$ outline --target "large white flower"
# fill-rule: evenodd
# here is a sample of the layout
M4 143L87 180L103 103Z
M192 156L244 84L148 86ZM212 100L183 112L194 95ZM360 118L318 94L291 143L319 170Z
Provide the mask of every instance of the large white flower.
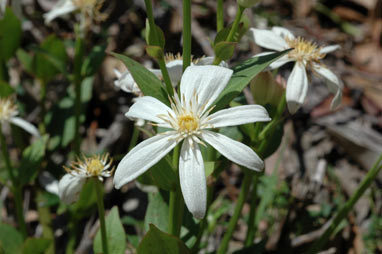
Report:
M179 164L179 173L181 189L186 204L191 213L197 218L204 217L206 209L206 182L204 164L199 145L204 144L202 140L208 143L228 159L238 164L253 170L261 170L264 166L263 162L251 148L237 141L231 139L221 134L210 131L207 129L244 124L259 121L269 121L270 119L266 110L261 105L247 105L224 109L210 115L209 113L213 108L212 104L226 86L232 75L232 70L217 66L190 66L185 70L180 83L180 99L176 94L171 100L171 108L154 98L149 96L139 97L125 116L140 118L153 122L158 126L172 129L169 131L158 134L140 143L127 154L118 165L114 179L115 188L118 188L142 174L155 164L168 153L178 144L183 141L180 153Z
M291 74L288 79L286 90L286 98L289 111L293 114L297 111L304 101L307 93L308 85L308 80L306 70L308 69L324 78L330 92L335 94L331 104L332 109L336 107L341 103L342 95L342 83L333 72L329 70L326 66L321 63L326 54L338 49L340 45L335 45L324 47L319 47L314 43L306 40L300 37L296 37L287 29L280 27L273 27L272 30L264 30L252 28L250 30L251 36L255 43L262 47L276 51L282 51L290 48L294 48L288 54L280 58L271 64L270 68L277 68L289 62L295 62L295 64ZM256 55L257 56L270 54L275 52L266 52Z
M111 168L112 162L108 154L101 155L103 156L98 155L90 157L84 157L82 160L80 159L71 163L72 164L68 167L63 166L67 173L60 180L58 184L58 194L61 200L66 203L70 204L78 200L81 190L87 179L92 177L96 177L102 182L104 177L110 177L114 169L115 168Z
M40 137L40 134L36 127L21 118L17 117L18 113L19 113L18 110L17 106L11 98L0 98L0 122L1 124L6 123L11 123L18 126L34 136L39 137Z

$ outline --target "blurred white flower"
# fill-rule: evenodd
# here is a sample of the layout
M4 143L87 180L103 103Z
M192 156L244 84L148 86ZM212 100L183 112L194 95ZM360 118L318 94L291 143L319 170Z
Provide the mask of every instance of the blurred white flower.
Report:
M0 0L0 17L3 17L1 16L5 13L7 2L9 1L5 0Z
M71 163L72 164L68 167L63 166L67 173L63 176L59 182L58 188L58 192L60 199L64 202L68 204L72 203L78 200L81 190L86 180L91 177L96 177L102 182L104 177L110 177L114 169L115 168L111 168L112 163L112 159L109 158L109 154L105 154L101 156L99 155L88 157L83 157L83 160L79 159Z
M142 174L155 164L183 140L179 161L179 173L181 189L186 204L190 212L197 218L204 217L206 209L206 180L203 160L199 144L204 144L203 140L208 143L223 155L232 161L247 168L258 171L263 169L264 163L256 153L249 147L224 135L207 130L207 129L244 124L253 122L270 120L267 111L261 105L248 105L225 109L209 115L214 106L212 104L217 98L226 86L230 79L233 71L227 68L212 66L191 66L186 69L181 79L180 86L180 98L176 94L171 101L171 108L154 98L149 96L139 97L126 114L127 117L141 118L153 122L158 126L168 128L173 130L158 134L140 143L127 154L118 165L114 178L115 187L118 188Z
M18 126L26 131L32 135L40 138L40 134L36 127L21 118L17 117L18 113L19 113L18 110L17 106L11 98L7 98L0 98L0 122L1 124L6 123L11 123Z
M277 51L282 51L290 48L294 48L286 55L281 57L270 65L272 69L277 68L289 62L296 62L287 82L286 93L287 104L290 113L294 114L303 103L307 93L308 85L308 80L306 70L310 70L314 73L324 78L330 92L335 94L331 104L332 109L337 107L341 103L342 95L342 84L335 74L326 67L321 61L327 54L340 48L339 44L325 47L319 47L314 43L306 40L300 37L296 37L287 29L280 27L273 27L272 30L264 30L252 28L250 29L251 37L258 46ZM270 54L275 52L266 52L256 55L257 56Z
M59 0L55 6L48 12L44 14L45 23L48 24L54 19L60 16L63 16L75 11L79 10L82 14L82 26L86 25L85 23L93 19L98 20L102 20L106 17L99 11L104 1L105 0Z

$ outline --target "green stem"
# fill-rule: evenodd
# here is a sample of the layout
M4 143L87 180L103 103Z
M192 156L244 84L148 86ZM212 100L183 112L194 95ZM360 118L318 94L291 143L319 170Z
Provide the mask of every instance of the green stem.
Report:
M336 229L343 219L345 219L355 204L361 197L364 193L370 186L373 182L382 168L382 153L374 165L369 171L355 192L351 197L339 211L337 215L334 218L330 225L321 236L306 253L310 254L315 254L324 247Z
M97 179L99 178L94 177L93 179L95 182L97 198L97 202L99 217L101 231L101 235L102 243L103 254L108 254L108 245L106 233L105 214L103 198L103 187L102 183Z
M273 134L274 129L280 121L283 113L286 106L286 102L285 93L284 93L282 98L277 108L276 114L275 115L271 122L267 124L263 130L262 130L258 136L258 139L261 140L266 139L264 138L268 136Z
M139 129L135 126L134 125L133 131L130 142L128 150L129 151L133 148L134 148L138 140L139 136Z
M46 110L45 104L46 104L47 86L45 81L41 79L40 84L41 88L40 95L40 100L41 114L40 112L41 121L39 125L39 130L41 134L45 134L46 132L45 120Z
M39 217L39 221L42 226L43 230L42 235L43 238L51 240L49 247L45 252L45 254L54 254L55 252L55 240L54 233L52 227L52 222L50 210L48 206L46 206L46 204L47 200L44 198L43 193L41 190L37 190L36 204Z
M224 13L223 4L223 0L217 0L217 12L216 16L217 20L217 32L221 31L223 29L224 25Z
M153 36L153 42L154 46L158 46L161 47L158 36L156 27L157 27L154 20L153 10L151 0L145 0L146 11L149 22L149 24L152 30ZM173 96L173 88L170 77L169 76L168 71L166 67L164 56L161 57L163 58L156 59L158 62L158 64L162 73L163 79L165 83L167 92L170 96Z
M244 178L243 182L238 199L236 202L236 204L234 212L231 218L230 219L228 227L226 232L217 251L217 254L223 254L227 253L228 246L239 218L247 196L253 177L253 173L246 170L244 172Z
M183 0L183 72L191 63L191 45L192 41L191 32L191 0Z
M239 26L242 15L245 9L246 8L239 5L237 5L237 11L235 19L229 34L226 40L228 42L234 42L234 37L236 33Z
M244 243L246 248L252 244L255 237L256 232L255 221L255 213L257 205L257 201L258 197L257 192L257 188L259 179L259 175L255 175L253 181L252 186L250 207L250 212L248 222L248 229L245 241Z
M75 50L74 65L74 75L75 97L75 129L74 150L77 155L79 155L81 147L81 137L80 133L81 115L81 89L82 79L81 70L84 54L84 42L79 30L76 34Z
M181 225L182 225L184 207L184 203L180 187L178 184L177 187L175 191L171 191L170 193L169 210L169 233L175 236L180 236ZM180 147L181 146L177 145L174 150L173 155L173 163L174 167L178 172L178 166Z
M0 138L1 148L3 160L5 163L6 168L8 172L9 178L11 179L12 185L12 191L14 195L15 202L16 214L18 222L22 235L24 239L27 237L27 231L26 224L24 218L23 212L22 195L22 188L18 183L16 178L14 174L9 155L5 138L2 132L2 126L0 122Z

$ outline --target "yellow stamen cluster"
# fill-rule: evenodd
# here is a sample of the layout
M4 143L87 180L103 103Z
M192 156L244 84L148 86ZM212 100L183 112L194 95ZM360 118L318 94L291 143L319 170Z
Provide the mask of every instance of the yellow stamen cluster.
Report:
M289 47L294 48L293 50L288 53L289 57L299 62L304 62L308 64L312 62L319 62L323 57L324 59L325 55L326 54L320 53L321 47L319 47L314 43L310 41L308 41L301 37L299 37L295 39L291 39L287 37L286 36L285 40L289 46Z
M182 114L184 115L180 115L177 117L178 125L178 129L179 131L189 133L194 132L194 131L199 129L199 119L193 115L189 114Z
M77 175L87 177L98 177L101 181L103 177L107 177L111 176L112 172L114 171L114 167L109 170L112 164L113 160L110 158L108 153L101 155L96 155L91 157L87 157L83 156L83 159L78 158L77 161L73 161L69 167L64 166L64 169L69 173L73 175Z
M178 53L174 55L173 53L166 53L165 56L165 61L166 63L177 60L181 60L183 59L181 53L178 52Z
M0 98L0 121L6 121L15 116L18 114L18 110L17 106L11 98Z

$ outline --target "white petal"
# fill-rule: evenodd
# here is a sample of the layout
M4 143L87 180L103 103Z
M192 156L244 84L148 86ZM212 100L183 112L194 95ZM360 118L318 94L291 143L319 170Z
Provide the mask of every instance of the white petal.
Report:
M129 110L125 115L130 118L142 119L161 124L166 124L163 120L158 117L158 116L163 115L167 115L169 111L172 115L174 115L173 111L167 106L154 97L148 96L143 96L145 97L141 97L137 98L135 103L131 106ZM168 128L169 127L171 126L167 124Z
M198 60L196 64L194 64L200 66L205 65L212 65L215 58L216 57L211 56L209 57L203 57L199 59ZM227 63L228 62L222 61L221 61L219 65L219 66L227 68L229 67Z
M320 52L321 54L325 54L330 53L336 50L341 48L341 46L339 45L330 45L332 46L327 46L321 49Z
M297 61L289 77L287 82L286 93L286 97L288 109L291 114L294 114L304 102L307 92L308 85L308 81L306 72L305 67L304 65L298 62Z
M333 109L339 106L341 102L342 98L342 84L341 82L335 74L327 68L325 66L317 64L314 64L313 67L314 72L318 74L324 78L328 87L329 91L335 95L331 103L331 108Z
M44 14L43 16L46 24L50 23L52 20L59 16L61 16L67 14L76 10L77 8L72 1L73 0L60 0L49 12Z
M10 117L10 122L18 126L26 131L32 135L38 137L40 137L40 134L38 130L35 126L21 118L17 117L12 117L11 119Z
M183 61L181 60L172 60L174 61L169 61L166 65L172 84L174 87L180 82L183 72Z
M208 124L211 124L215 128L229 126L234 126L248 123L270 121L271 119L268 114L267 110L263 106L257 105L245 105L243 106L239 106L231 108L221 110L213 114L208 117Z
M58 185L59 191L59 196L62 201L67 204L70 204L78 200L81 191L86 179L85 177L75 176L74 176L70 174L65 174L61 179L59 182L59 187Z
M114 182L115 188L119 189L123 185L133 180L142 174L155 164L161 159L170 151L176 146L178 137L176 132L168 132L159 134L142 142L133 148L122 160L119 164L116 170L114 177Z
M257 45L261 46L261 47L277 51L281 51L289 48L288 44L286 43L284 39L275 33L271 31L252 28L251 27L249 31L251 36L251 37Z
M199 219L203 218L205 216L207 199L206 180L204 168L204 164L201 152L197 143L190 144L190 142L193 142L191 138L187 138L189 139L184 140L181 150L179 161L179 175L181 188L185 203L188 209L193 215L195 217Z
M227 68L222 67L218 66L207 65L205 66L191 66L186 69L182 77L181 82L181 89L182 101L184 96L186 103L188 104L191 98L196 94L198 97L198 103L199 107L204 106L203 112L208 109L210 105L214 102L228 83L232 75L233 71Z
M205 130L203 130L201 136L202 140L203 139L212 146L224 156L235 163L256 171L261 171L264 167L264 163L258 155L249 147L239 142L225 136L221 134Z
M122 75L118 72L120 74L116 74L118 78L114 83L117 87L128 93L131 93L138 94L142 92L134 80L130 72L129 71L125 71Z
M282 38L284 38L285 40L286 37L291 40L295 39L295 37L288 29L281 27L276 26L272 28L272 31L276 34Z

